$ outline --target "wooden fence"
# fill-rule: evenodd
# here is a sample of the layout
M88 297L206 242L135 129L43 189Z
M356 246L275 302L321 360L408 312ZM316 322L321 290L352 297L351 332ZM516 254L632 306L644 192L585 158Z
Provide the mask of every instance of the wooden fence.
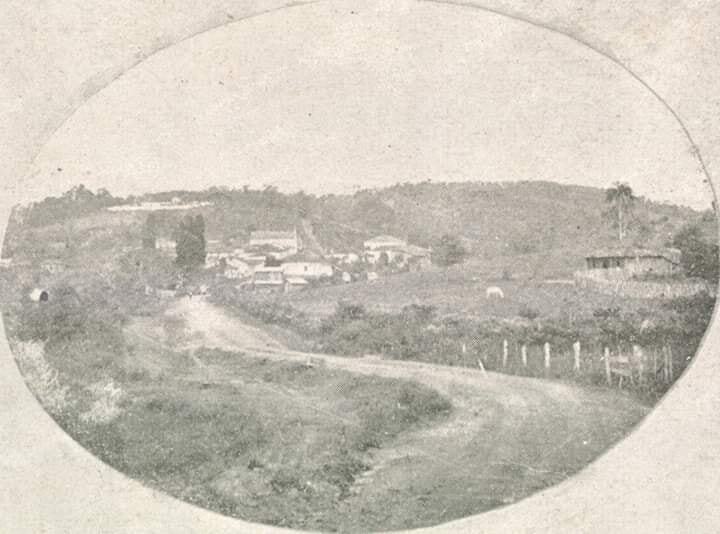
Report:
M476 361L481 368L511 374L549 378L567 378L597 383L620 388L663 389L672 383L685 366L687 359L669 344L650 347L644 347L635 344L621 347L612 347L604 345L582 345L580 341L576 341L569 347L561 347L548 342L532 344L524 343L511 343L504 338L497 348L497 353L473 354L472 348L463 343L460 350L462 358L461 364L474 365Z

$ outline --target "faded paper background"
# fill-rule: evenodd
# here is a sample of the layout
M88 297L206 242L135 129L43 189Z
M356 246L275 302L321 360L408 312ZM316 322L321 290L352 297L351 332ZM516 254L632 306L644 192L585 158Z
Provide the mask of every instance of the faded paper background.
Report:
M293 9L293 20L312 19L318 6L329 9L391 10L411 22L413 9L428 2L398 1L362 3L324 1L312 6L284 2L211 1L200 3L177 0L158 2L131 0L113 5L95 1L6 1L0 23L0 150L2 194L0 216L4 226L13 202L67 189L71 177L45 172L40 155L84 105L101 96L101 91L146 59L192 37L229 24L241 25L247 17L278 16L281 8ZM720 532L720 395L718 391L720 326L708 335L701 353L687 373L633 434L577 476L514 505L433 529L439 531L498 532ZM145 488L103 465L58 429L26 389L9 352L3 332L0 351L0 532L269 532L268 526L253 526L201 510ZM658 0L645 2L545 1L486 1L439 8L438 15L457 9L469 18L495 11L564 39L574 39L589 52L628 67L628 80L642 86L666 111L678 132L683 124L703 158L696 171L711 178L720 175L720 33L720 9L715 2ZM678 197L691 184L676 183ZM122 184L102 184L122 192Z

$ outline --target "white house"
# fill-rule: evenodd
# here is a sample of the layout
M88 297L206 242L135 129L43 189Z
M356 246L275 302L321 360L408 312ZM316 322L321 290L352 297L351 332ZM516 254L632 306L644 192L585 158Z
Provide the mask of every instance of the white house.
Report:
M401 248L407 246L407 242L401 239L387 235L380 235L364 242L364 248L366 252L370 251L387 249L392 248Z
M405 241L401 239L386 235L383 235L364 242L364 252L365 260L371 264L375 264L379 262L381 257L384 255L389 263L396 263L404 266L414 259L418 260L427 258L429 260L430 254L429 250L418 246L409 244ZM415 262L418 264L422 262Z
M285 280L282 269L281 267L273 267L257 266L253 273L253 287L256 289L260 289L279 290L284 289Z
M282 264L282 269L285 276L290 277L308 279L318 279L326 277L332 277L333 273L333 267L327 263L316 261L300 261L296 262L288 262Z
M388 261L391 262L400 255L400 251L407 246L407 242L401 239L387 235L380 235L364 242L364 257L367 262L371 264L375 264L379 262L382 256L385 255Z
M346 252L340 253L332 252L328 257L336 262L340 264L347 265L355 264L360 261L360 257L358 254L351 252Z
M156 247L161 253L168 254L174 254L176 250L176 241L171 239L165 238L156 238Z
M276 257L281 259L298 253L301 247L300 241L296 230L291 231L256 231L251 233L250 240L248 246L249 249L258 250L266 249Z

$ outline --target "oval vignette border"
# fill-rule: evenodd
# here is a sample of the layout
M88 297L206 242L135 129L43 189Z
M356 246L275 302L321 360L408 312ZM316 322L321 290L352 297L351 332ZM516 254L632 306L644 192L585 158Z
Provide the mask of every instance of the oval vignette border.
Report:
M577 479L586 477L591 469L597 475L596 464L610 455L618 457L618 449L626 445L630 438L636 438L639 431L648 427L651 419L654 423L658 423L656 415L661 408L666 408L670 397L675 397L691 377L701 371L701 365L709 358L711 349L716 346L717 337L712 335L718 328L716 324L718 309L716 304L710 326L705 334L697 356L680 379L671 388L653 410L631 433L626 436L612 448L605 452L581 472L552 487L534 494L519 502L504 508L465 518L450 524L441 525L423 530L432 531L439 531L449 529L456 531L460 529L470 531L477 531L483 521L484 527L494 531L491 516L510 513L514 510L522 508L530 501L536 501L544 498L550 493L560 489L572 499L572 492L577 491L579 487L567 488L568 485L578 486ZM459 9L480 10L506 17L549 31L560 34L594 51L617 65L655 96L666 109L675 119L687 138L694 156L698 161L717 201L717 196L715 187L706 167L705 162L694 140L684 122L671 106L647 83L613 55L598 48L581 38L561 29L542 23L535 19L528 17L466 2L455 2L451 0L419 0L419 2L453 6ZM187 36L152 50L130 66L111 76L107 82L97 87L95 91L85 95L81 102L72 108L59 123L52 127L41 144L42 147L84 103L119 78L126 72L158 52L201 34L223 26L284 9L295 8L324 2L325 0L316 0L308 2L297 2L241 17L197 31ZM227 518L235 526L215 524L223 531L227 528L234 528L247 530L251 525L242 521L224 517L203 509L196 509L194 515L207 515L210 521L200 521L207 526L213 525L216 520L223 524ZM171 501L170 513L179 507L186 508L195 508L193 506L163 494L163 500ZM102 469L112 471L125 479L124 475L103 464L97 459L79 446L75 444L80 450L102 465ZM131 481L131 487L127 491L137 492L140 488L145 491L156 493L143 487L139 482ZM561 515L560 520L565 523L573 520L573 516L564 514L562 509L553 510ZM4 215L9 213L11 205L7 205L7 201L11 199L6 198L2 224L6 225L8 219ZM29 399L36 402L26 389L24 397L17 400L19 404ZM10 364L15 365L5 339L4 346L10 359ZM259 527L261 531L267 531L271 528L264 525L252 525L253 529ZM525 520L534 521L535 517L531 515L526 515ZM152 506L159 503L157 498L153 498ZM54 426L56 430L60 430L48 417L50 424ZM96 469L95 465L87 465L87 469ZM9 379L20 378L19 372ZM603 525L596 525L599 531L603 531ZM495 528L503 529L499 521ZM25 388L24 382L20 380L20 387ZM203 528L199 523L195 528ZM42 152L40 147L36 154ZM105 526L112 528L111 523ZM582 517L574 519L582 521ZM656 483L661 483L659 477ZM497 517L501 522L503 517ZM572 529L569 524L566 528ZM613 524L609 522L606 527ZM569 490L570 494L563 490ZM162 506L167 505L163 501ZM118 530L124 530L121 526Z

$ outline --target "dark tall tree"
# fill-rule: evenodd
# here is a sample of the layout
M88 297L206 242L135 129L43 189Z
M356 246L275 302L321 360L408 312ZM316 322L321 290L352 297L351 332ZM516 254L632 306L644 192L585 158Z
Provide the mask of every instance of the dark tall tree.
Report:
M712 283L717 283L720 271L720 265L718 245L709 241L705 238L701 229L697 224L691 224L682 228L675 236L673 240L673 246L677 248L681 251L681 262L686 275L694 277L702 278Z
M605 198L607 203L611 205L609 213L617 227L619 240L622 241L626 235L627 225L627 219L636 198L630 186L625 183L616 182L613 187L607 189Z
M206 256L205 225L204 219L201 214L194 217L187 215L180 222L175 232L176 248L176 262L178 266L186 270L196 269L204 264Z
M432 261L437 264L443 266L448 266L460 263L465 259L467 252L457 237L449 234L444 234L433 247L432 252Z

